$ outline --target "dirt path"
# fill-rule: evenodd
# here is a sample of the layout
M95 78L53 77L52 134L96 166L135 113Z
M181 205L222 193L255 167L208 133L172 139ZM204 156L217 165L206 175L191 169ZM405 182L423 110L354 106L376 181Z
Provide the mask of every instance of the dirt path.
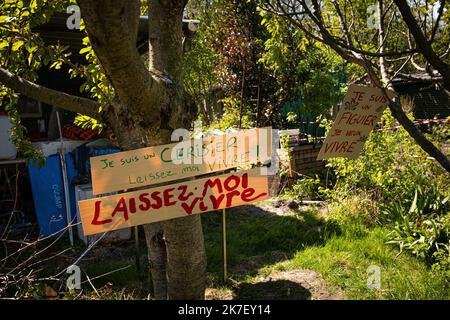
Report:
M214 300L218 299L227 300L238 300L242 299L249 300L341 300L345 299L344 294L339 290L328 286L322 278L320 274L311 270L302 270L301 269L286 271L277 271L270 274L269 276L261 278L251 282L242 282L232 288L227 290L221 289L208 288L206 292L206 299Z

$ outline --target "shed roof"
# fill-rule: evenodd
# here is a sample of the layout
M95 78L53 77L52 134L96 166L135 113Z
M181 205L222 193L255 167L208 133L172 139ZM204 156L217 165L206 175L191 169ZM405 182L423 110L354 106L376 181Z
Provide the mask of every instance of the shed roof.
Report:
M450 116L450 100L447 94L442 90L437 87L435 83L429 81L429 77L421 77L415 76L416 79L397 79L393 81L393 85L400 96L408 96L414 99L414 103L415 107L414 112L414 116L418 119L432 119L436 117L441 118L445 118Z

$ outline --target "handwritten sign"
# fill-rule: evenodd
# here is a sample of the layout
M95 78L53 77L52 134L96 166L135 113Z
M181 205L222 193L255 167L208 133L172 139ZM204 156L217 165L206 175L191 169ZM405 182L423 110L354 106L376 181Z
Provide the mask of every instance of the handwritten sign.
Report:
M380 119L383 112L389 103L388 99L386 98L381 89L373 87L368 87L357 85L351 85L345 98L341 109L331 129L326 138L317 158L319 160L335 157L344 157L352 159L356 159L359 155L371 131ZM394 96L394 92L389 92L390 98Z
M270 161L272 152L272 131L270 127L252 129L224 135L216 135L205 139L191 140L184 142L145 148L108 155L90 158L93 191L95 195L157 184L224 170L256 163Z
M268 198L268 177L259 175L260 170L256 168L251 170L228 174L160 187L145 190L102 197L78 202L83 229L85 236L123 228L177 218L205 212L248 204Z

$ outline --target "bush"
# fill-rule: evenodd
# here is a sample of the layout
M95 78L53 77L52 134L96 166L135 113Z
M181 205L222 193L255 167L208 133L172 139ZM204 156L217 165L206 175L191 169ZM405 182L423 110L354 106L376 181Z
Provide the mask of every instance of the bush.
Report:
M372 199L370 195L361 193L357 194L355 194L348 196L340 201L335 201L330 204L329 211L330 218L334 219L345 225L359 225L372 227L379 224L379 211L376 203Z
M305 176L296 181L296 182L292 187L290 193L291 196L300 199L298 200L302 200L313 199L311 200L321 199L321 195L319 190L322 188L321 180L317 174L313 177L309 177Z
M449 236L450 214L449 210L450 194L450 176L434 159L429 157L415 142L403 128L395 128L396 122L388 110L382 117L384 128L372 133L365 145L359 158L355 160L340 158L329 159L327 166L330 171L326 182L317 177L310 179L302 179L293 188L293 192L301 197L308 196L324 197L330 204L330 217L347 226L373 227L375 225L383 225L389 230L388 243L397 245L401 252L408 252L425 261L434 269L450 273L450 247ZM426 136L439 147L449 142L450 125L428 127ZM328 188L329 181L335 182L334 187Z
M410 201L410 207L405 206L408 201L394 203L390 205L384 205L382 212L388 222L392 222L394 226L388 237L390 238L389 244L394 244L399 246L400 252L408 252L425 261L435 269L446 271L450 277L450 196L445 198L435 189L431 192L424 193L420 187L415 192L414 198Z
M369 194L377 201L381 203L396 202L411 198L417 186L420 186L425 193L436 187L443 194L450 195L450 177L435 160L430 158L413 140L403 128L393 129L387 129L395 125L394 119L387 110L383 116L384 127L382 131L378 131L371 134L359 158L355 160L340 158L330 159L327 166L332 169L337 180L336 185L331 189L323 190L329 199L340 201L348 195L357 192ZM432 137L440 137L439 141L435 141L439 146L443 141L442 136L437 133L447 129L446 126L440 129L434 128Z

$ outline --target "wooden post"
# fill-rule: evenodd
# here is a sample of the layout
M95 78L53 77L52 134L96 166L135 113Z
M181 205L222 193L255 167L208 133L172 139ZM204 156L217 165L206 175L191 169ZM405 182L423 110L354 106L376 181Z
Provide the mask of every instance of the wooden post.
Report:
M135 245L135 257L136 269L139 273L140 269L140 258L139 243L139 239L138 226L136 226L134 227Z
M226 209L224 208L222 212L222 235L223 255L223 282L226 283L228 279L227 268L227 246L226 239L227 241L226 230Z

